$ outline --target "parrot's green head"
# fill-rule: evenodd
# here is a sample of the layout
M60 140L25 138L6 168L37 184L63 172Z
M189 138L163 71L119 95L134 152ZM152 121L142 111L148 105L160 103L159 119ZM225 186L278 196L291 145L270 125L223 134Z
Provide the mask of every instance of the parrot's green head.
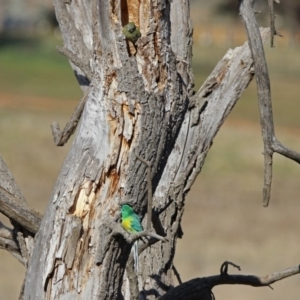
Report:
M126 204L125 204L123 205L122 205L121 209L121 213L122 219L126 218L130 216L134 213L134 211L132 207Z
M141 37L141 33L139 29L135 24L134 22L130 22L123 27L123 32L127 39L134 43Z
M131 22L126 25L125 26L128 32L132 34L136 29L137 28L134 22Z

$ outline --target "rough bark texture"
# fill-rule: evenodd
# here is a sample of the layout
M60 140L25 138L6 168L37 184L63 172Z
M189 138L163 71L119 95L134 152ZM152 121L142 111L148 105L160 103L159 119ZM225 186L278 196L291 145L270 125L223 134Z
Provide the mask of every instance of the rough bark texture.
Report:
M196 95L192 98L193 78L191 68L192 27L190 22L188 1L109 0L103 1L69 1L53 0L65 43L64 47L73 53L71 63L87 98L85 106L72 148L63 166L36 237L25 283L24 299L130 299L137 290L148 299L153 299L166 293L173 285L172 267L177 237L182 235L180 224L183 212L185 196L200 171L214 137L228 114L254 75L250 51L247 44L227 53ZM120 204L129 203L141 216L145 217L147 202L146 165L137 159L136 154L150 162L152 167L153 205L153 226L156 232L167 237L168 243L159 241L144 249L140 256L141 273L138 288L132 288L132 278L124 274L131 246L122 235L115 233L114 227L120 226ZM140 29L142 36L135 45L126 40L122 32L122 26L133 21Z

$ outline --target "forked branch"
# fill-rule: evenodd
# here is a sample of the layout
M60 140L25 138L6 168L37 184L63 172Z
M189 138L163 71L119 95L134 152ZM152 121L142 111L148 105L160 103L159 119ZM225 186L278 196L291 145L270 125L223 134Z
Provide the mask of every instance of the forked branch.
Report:
M264 145L264 176L263 199L263 204L266 208L269 204L271 191L272 175L273 153L276 152L285 156L297 162L300 162L300 154L285 147L276 140L273 119L271 96L270 82L266 60L262 41L253 8L254 0L239 0L240 4L240 11L247 33L249 45L254 63L255 69L255 74L257 86L257 91L260 113L260 120Z

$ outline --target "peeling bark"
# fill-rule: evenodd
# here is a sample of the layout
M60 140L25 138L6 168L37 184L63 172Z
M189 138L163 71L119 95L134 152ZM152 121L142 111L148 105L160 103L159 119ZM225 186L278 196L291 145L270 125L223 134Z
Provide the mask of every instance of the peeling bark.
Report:
M191 68L192 42L192 28L190 20L188 1L158 1L131 0L89 1L77 0L67 1L53 0L65 43L64 48L76 55L69 58L80 85L86 93L86 101L72 147L59 176L35 240L35 246L30 260L24 288L24 299L131 299L138 290L128 286L131 280L125 271L131 248L120 228L120 205L128 203L145 219L147 203L147 186L146 182L147 166L137 159L137 155L148 161L152 166L153 209L152 224L155 231L167 238L169 242L150 243L139 256L142 274L138 275L138 288L141 296L151 300L163 295L173 286L173 262L177 238L182 236L180 224L182 217L185 197L201 168L215 136L227 116L253 77L253 63L248 45L229 51L220 62L195 96L193 90L193 76ZM134 22L140 29L142 36L134 45L124 37L121 28L129 22Z

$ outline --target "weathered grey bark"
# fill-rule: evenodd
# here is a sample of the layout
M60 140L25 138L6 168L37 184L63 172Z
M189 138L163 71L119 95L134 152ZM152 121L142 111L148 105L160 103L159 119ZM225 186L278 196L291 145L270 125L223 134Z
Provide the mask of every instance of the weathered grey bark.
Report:
M78 58L89 62L93 73L93 77L88 90L87 100L72 149L63 167L36 238L36 242L26 281L24 294L25 298L88 298L115 299L120 296L126 262L131 248L121 236L110 236L113 229L108 227L112 218L119 227L118 211L120 203L129 202L142 216L145 210L147 190L145 180L146 166L135 158L134 152L150 162L154 171L153 182L153 190L157 187L169 155L172 150L189 103L189 95L192 91L191 58L192 31L190 23L188 3L177 1L164 3L131 1L126 4L125 1L71 2L66 4L59 1L55 1L57 15L60 22L66 48L77 54ZM143 271L143 276L148 278L147 289L152 289L158 279L168 285L172 284L170 268L178 222L175 218L171 223L177 208L173 206L160 213L161 207L158 201L153 209L170 239L162 251L163 256L155 261L154 256ZM122 28L130 19L140 27L143 36L137 43L137 52L125 39L122 33ZM150 279L152 274L158 274L159 278ZM103 260L95 261L96 254ZM104 255L98 255L100 251L105 251ZM78 70L78 75L85 75Z
M153 172L152 184L154 193L153 206L153 224L156 232L169 238L165 244L160 241L145 249L140 258L142 269L140 289L148 299L154 298L165 293L173 286L172 267L177 237L181 235L180 225L185 197L202 166L213 139L228 114L253 76L251 55L247 45L229 52L218 65L196 96L192 98L193 79L191 65L192 30L190 22L188 2L176 1L168 2L150 1L75 1L63 2L56 0L54 2L63 35L66 49L75 54L81 62L75 67L80 84L86 83L84 71L77 68L84 63L90 66L93 76L86 94L87 100L75 140L57 182L37 236L25 283L24 299L109 299L130 298L127 278L124 273L131 247L122 236L114 233L114 227L119 226L119 208L121 203L130 203L140 215L144 216L146 205L146 166L137 159L134 152L151 163ZM140 28L142 35L135 47L125 40L121 28L129 21L134 21Z

